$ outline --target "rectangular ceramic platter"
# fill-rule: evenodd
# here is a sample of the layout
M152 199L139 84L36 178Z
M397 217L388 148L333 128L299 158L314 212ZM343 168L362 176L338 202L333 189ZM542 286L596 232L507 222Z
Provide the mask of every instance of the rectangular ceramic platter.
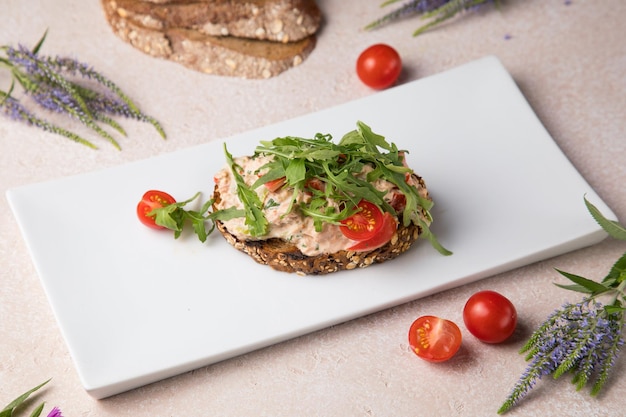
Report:
M583 194L612 219L614 215L558 149L501 63L492 56L439 74L374 94L356 101L228 138L123 166L9 190L8 197L86 391L99 399L285 340L559 254L596 243L606 237L584 208ZM316 133L331 133L336 140L354 128L358 119L409 152L408 162L425 180L435 201L433 231L454 256L443 257L424 240L396 260L367 268L317 277L304 277L274 271L230 247L217 232L203 245L190 233L175 241L170 233L148 230L137 221L134 209L143 192L151 188L166 190L181 200L201 190L205 199L211 196L213 174L224 166L223 142L233 155L250 155L259 141L282 136L312 137Z

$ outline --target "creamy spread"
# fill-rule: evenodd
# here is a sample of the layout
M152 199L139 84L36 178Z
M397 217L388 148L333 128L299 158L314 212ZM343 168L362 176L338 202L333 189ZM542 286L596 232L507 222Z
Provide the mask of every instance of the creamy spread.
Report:
M293 188L285 186L274 192L263 186L254 189L262 203L263 211L269 224L267 234L263 236L253 236L249 233L248 228L243 217L231 219L223 222L228 231L240 240L263 240L273 238L278 238L286 241L297 247L304 255L313 256L325 253L335 253L353 246L356 242L345 237L340 230L339 226L324 222L321 232L315 230L313 219L300 213L295 209L288 213L293 196ZM243 209L243 204L238 197L236 182L229 166L225 167L215 175L215 179L221 199L216 209L224 209L232 207ZM259 155L255 157L246 156L234 158L235 164L241 167L240 174L247 185L252 185L264 172L258 170L272 160L271 156ZM378 178L373 184L375 188L386 193L384 198L388 202L392 202L397 196L402 194L393 183ZM310 197L305 193L301 193L297 196L296 203L303 202ZM360 175L364 176L373 169L366 164ZM408 184L420 188L416 182L409 178ZM426 193L426 189L420 189L420 194Z

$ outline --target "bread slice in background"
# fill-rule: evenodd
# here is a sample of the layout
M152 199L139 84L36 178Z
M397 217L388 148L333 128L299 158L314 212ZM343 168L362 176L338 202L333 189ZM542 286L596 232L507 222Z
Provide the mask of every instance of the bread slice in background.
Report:
M107 21L116 35L134 47L149 55L170 60L194 70L210 74L255 79L270 78L298 65L306 59L315 47L316 40L315 35L307 36L299 41L286 43L224 36L210 36L191 29L174 28L158 30L153 27L140 24L128 18L125 9L119 9L119 0L101 0Z
M317 32L321 21L321 13L315 0L205 0L201 1L187 0L170 0L166 2L159 0L116 0L116 6L120 15L133 23L155 30L168 30L174 28L194 29L206 35L227 36L283 42L289 42L301 40Z

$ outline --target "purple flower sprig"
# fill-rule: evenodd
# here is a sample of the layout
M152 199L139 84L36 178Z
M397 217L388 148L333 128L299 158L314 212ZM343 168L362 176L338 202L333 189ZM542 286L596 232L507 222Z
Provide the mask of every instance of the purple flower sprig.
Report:
M500 0L410 0L403 5L365 26L366 30L374 29L400 19L419 15L421 19L428 21L413 32L413 36L417 36L439 24L454 17L462 12L479 9L484 5L490 3L495 3L498 7L500 4ZM399 2L401 0L388 0L380 5L383 7Z
M0 417L10 417L17 416L16 412L22 407L24 402L34 393L40 389L51 380L48 380L31 389L19 396L2 409L0 411ZM46 403L42 402L31 412L30 417L39 417L43 411L45 404ZM47 417L63 417L59 407L55 407L48 413Z
M80 122L107 140L117 149L121 149L116 139L99 124L104 124L126 137L126 131L112 118L118 116L134 119L152 124L160 135L165 138L165 133L158 121L140 111L137 105L113 82L87 65L72 58L62 57L51 57L40 55L39 51L46 37L47 31L32 50L20 45L16 48L9 46L0 46L0 51L4 52L5 57L0 56L0 65L10 70L13 80L9 91L0 91L0 110L14 120L22 121L54 133L62 135L92 148L97 148L93 143L63 128L53 125L37 116L12 95L15 83L21 86L26 96L31 98L41 108L52 112L64 114ZM94 87L88 86L84 83L92 83Z
M626 318L626 252L612 267L607 275L600 283L574 274L558 270L556 271L574 283L570 285L555 284L562 288L586 294L582 301L575 304L567 303L552 313L533 333L520 351L530 363L499 410L499 414L505 413L521 400L542 377L551 375L556 379L567 373L573 373L572 383L580 390L589 383L592 384L590 395L597 395L607 382L620 349L624 343L622 332ZM593 205L585 197L584 201L591 215L611 237L621 240L626 240L626 229L617 222L608 219Z

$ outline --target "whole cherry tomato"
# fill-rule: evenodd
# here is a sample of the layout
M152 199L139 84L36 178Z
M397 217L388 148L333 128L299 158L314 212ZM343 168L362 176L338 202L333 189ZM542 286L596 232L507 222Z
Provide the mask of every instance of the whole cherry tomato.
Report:
M402 62L400 56L396 50L390 46L385 44L375 44L364 50L359 56L356 63L356 68L357 74L363 83L372 88L377 89L384 89L394 84L400 75L402 67Z
M416 355L425 360L432 362L442 362L447 360L454 356L461 346L462 340L462 335L459 328L454 322L434 316L423 316L415 320L410 327L408 338L411 347Z
M463 316L464 322L469 332L483 342L488 343L501 343L510 337L513 333L516 327L517 321L517 313L515 308L511 301L502 295L494 291L487 290L478 292L471 296L466 303L463 312Z
M139 220L148 227L155 229L163 229L164 227L156 224L154 215L150 216L149 213L154 209L164 207L164 206L176 203L176 200L170 195L162 191L154 190L150 190L145 193L137 206L137 215Z

